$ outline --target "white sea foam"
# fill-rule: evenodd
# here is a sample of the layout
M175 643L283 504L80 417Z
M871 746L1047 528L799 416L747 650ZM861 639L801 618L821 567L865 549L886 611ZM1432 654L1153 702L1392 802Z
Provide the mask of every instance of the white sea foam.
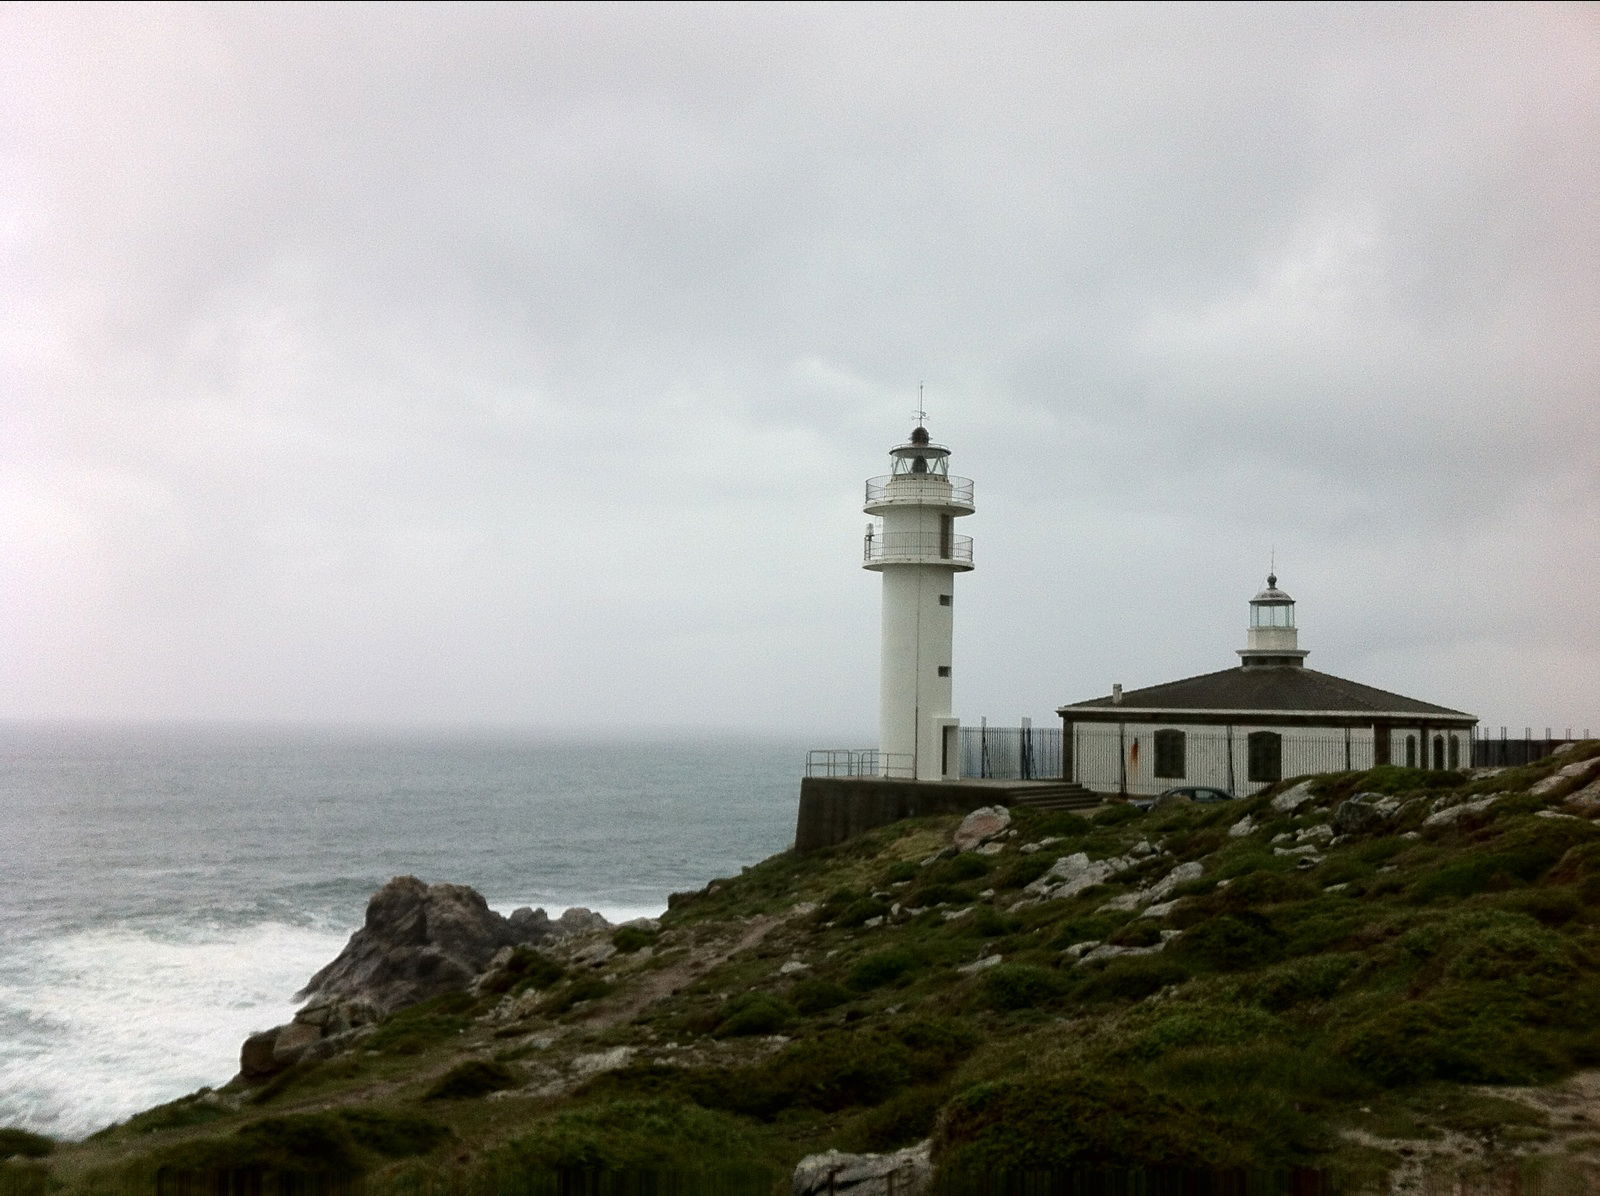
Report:
M0 1036L0 1122L62 1137L78 1137L131 1114L205 1086L217 1086L236 1073L240 1046L248 1033L287 1021L293 1015L293 992L343 947L349 932L266 923L242 928L186 931L180 938L109 927L6 948L0 961L0 1020L21 1033Z

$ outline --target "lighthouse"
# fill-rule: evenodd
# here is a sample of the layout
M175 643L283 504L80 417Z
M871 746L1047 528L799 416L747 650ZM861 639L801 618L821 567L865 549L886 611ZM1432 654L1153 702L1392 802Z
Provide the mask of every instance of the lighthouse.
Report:
M954 576L973 569L971 537L954 535L954 519L974 513L972 480L948 474L949 448L931 443L927 430L919 424L908 441L890 449L891 473L867 480L864 512L873 517L864 538L864 568L882 573L882 613L879 771L883 776L920 780L955 779L958 774L956 719L952 717Z

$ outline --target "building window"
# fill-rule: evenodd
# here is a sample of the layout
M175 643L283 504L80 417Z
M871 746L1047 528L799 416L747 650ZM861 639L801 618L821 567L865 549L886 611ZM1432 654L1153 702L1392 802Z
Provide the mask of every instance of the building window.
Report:
M951 676L951 666L938 666L937 673L940 678L947 678Z
M1249 733L1247 742L1248 756L1248 779L1252 782L1275 782L1281 779L1282 772L1281 757L1281 738L1278 733L1261 731Z
M1445 749L1443 735L1435 735L1433 739L1433 770L1443 771L1445 765Z
M1154 732L1154 776L1158 778L1179 779L1186 777L1186 762L1185 758L1186 738L1184 731L1172 729L1165 729Z
M1449 757L1449 768L1454 771L1460 767L1460 738L1453 734L1449 739L1448 753Z
M948 594L941 594L939 597L939 603L941 606L948 607L952 606L952 595Z
M1417 747L1416 738L1413 734L1406 737L1406 767L1414 769L1417 765Z

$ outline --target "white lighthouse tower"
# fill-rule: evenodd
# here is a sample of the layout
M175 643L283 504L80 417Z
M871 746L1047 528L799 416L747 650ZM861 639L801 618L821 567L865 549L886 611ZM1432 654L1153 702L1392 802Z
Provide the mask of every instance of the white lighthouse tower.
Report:
M971 538L953 534L954 518L974 513L972 480L948 474L949 448L931 443L925 427L917 426L908 442L890 449L892 473L867 480L865 512L875 518L866 531L863 566L883 575L879 772L886 776L923 780L953 779L957 776L956 721L951 715L954 575L973 569Z

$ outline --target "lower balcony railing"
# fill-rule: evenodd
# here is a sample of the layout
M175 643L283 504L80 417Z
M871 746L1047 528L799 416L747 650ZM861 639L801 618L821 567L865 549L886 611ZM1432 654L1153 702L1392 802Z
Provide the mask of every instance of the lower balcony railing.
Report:
M936 563L947 562L971 566L973 559L972 538L967 536L944 536L937 533L873 533L866 536L863 543L863 559L865 564L902 562L909 563Z
M808 751L806 773L809 777L886 777L913 779L915 775L914 760L911 754L885 753L875 748L861 749L817 749Z

